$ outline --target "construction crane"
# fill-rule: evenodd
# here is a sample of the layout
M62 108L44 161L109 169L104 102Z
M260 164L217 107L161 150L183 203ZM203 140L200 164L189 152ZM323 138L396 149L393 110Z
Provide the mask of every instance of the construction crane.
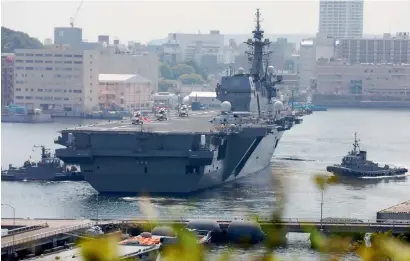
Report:
M81 0L81 1L74 15L75 16L70 17L70 25L73 29L74 26L74 23L80 9L84 1L85 0Z

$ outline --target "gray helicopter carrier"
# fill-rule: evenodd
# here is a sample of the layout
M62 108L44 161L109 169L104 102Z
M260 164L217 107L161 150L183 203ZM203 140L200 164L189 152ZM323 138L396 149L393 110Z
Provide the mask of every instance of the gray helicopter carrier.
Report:
M42 145L37 147L36 145L32 148L41 147L41 160L37 162L33 162L29 160L25 161L22 167L15 167L10 164L8 170L2 170L1 175L1 179L4 181L83 181L84 177L78 169L74 166L69 167L61 164L60 160L52 155L46 147Z
M355 132L355 139L353 145L353 150L348 153L342 160L341 164L330 166L327 167L327 171L332 173L337 176L348 177L355 177L359 178L364 177L383 177L404 175L408 170L404 168L391 167L387 165L385 165L382 167L372 161L367 160L367 151L360 150L359 142Z
M276 84L282 81L282 76L275 76L273 66L264 65L264 61L269 54L265 49L270 43L268 39L263 39L263 33L260 26L258 9L256 27L253 33L253 38L246 42L250 48L248 53L252 66L249 74L245 74L243 70L224 76L216 88L217 97L221 102L221 112L200 112L192 113L187 117L169 117L163 121L152 120L141 125L134 125L126 120L96 125L65 129L55 142L67 148L56 149L56 156L68 164L79 164L86 179L94 189L101 193L132 193L189 193L220 185L260 171L269 166L273 154L284 132L302 121L291 114L291 110L284 110L284 105L276 99Z

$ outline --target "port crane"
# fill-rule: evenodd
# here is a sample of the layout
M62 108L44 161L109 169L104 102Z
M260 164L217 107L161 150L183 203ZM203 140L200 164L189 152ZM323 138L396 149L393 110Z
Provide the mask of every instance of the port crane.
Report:
M70 16L70 25L72 29L74 27L74 23L77 16L81 8L84 1L85 0L81 0L81 1L75 13L71 18Z

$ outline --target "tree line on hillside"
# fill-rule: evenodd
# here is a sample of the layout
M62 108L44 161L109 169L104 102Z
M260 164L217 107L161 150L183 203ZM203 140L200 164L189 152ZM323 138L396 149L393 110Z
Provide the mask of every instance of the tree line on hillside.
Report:
M8 28L2 26L1 29L1 52L4 53L12 53L17 49L36 49L41 48L44 46L43 45L38 39L31 37L27 34L23 32L17 31L12 30Z
M179 80L184 84L201 84L205 83L206 79L207 79L206 74L203 69L196 65L196 63L192 61L187 62L171 66L163 62L160 66L160 72L165 81Z

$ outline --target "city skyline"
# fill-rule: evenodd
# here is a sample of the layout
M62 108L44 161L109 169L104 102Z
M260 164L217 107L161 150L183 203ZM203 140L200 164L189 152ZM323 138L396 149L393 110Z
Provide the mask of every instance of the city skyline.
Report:
M183 1L160 1L148 2L138 1L114 3L109 1L84 1L76 19L74 26L83 28L83 38L91 42L97 40L97 35L104 34L110 35L112 39L118 39L123 43L130 41L146 43L152 40L166 38L171 32L186 33L207 33L211 30L220 30L221 34L247 34L254 28L254 14L257 8L261 9L263 21L262 26L267 34L309 34L313 35L318 31L319 21L319 1L274 1L269 3L265 2L235 2L231 1L217 2L211 0L206 2L200 1L187 2ZM2 1L2 25L11 29L25 32L41 41L47 38L53 38L54 27L65 26L69 27L70 17L75 14L80 2L76 1L26 1L22 2L10 1ZM410 1L374 1L364 1L364 34L380 35L385 32L408 32L410 28L410 17L406 16L406 10L410 10ZM289 19L289 14L294 14L295 19ZM232 13L225 10L236 10ZM237 13L244 14L238 17ZM213 14L210 19L209 13Z

